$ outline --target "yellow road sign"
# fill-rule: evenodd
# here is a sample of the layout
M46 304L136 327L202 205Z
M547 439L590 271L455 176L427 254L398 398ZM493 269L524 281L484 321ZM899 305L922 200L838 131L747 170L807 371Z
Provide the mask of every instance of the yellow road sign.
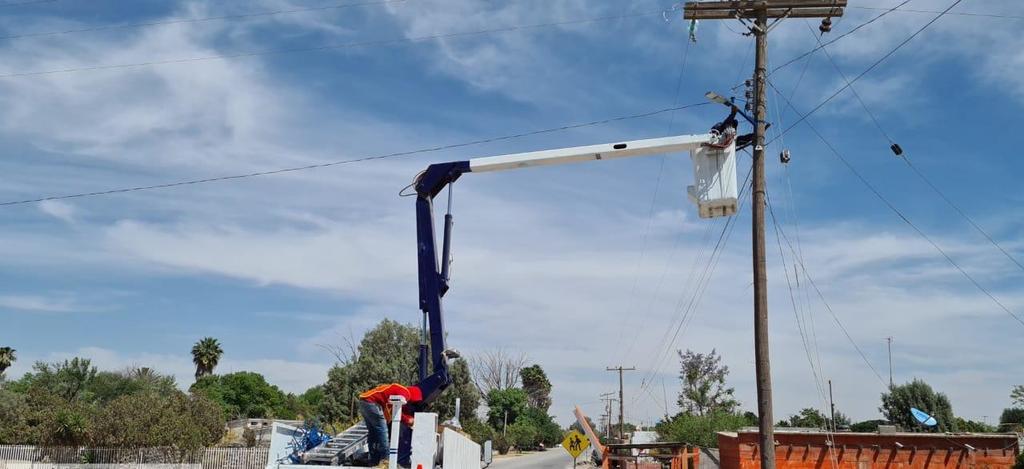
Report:
M562 443L563 448L575 459L590 446L589 440L582 434L575 430L572 430L565 438Z

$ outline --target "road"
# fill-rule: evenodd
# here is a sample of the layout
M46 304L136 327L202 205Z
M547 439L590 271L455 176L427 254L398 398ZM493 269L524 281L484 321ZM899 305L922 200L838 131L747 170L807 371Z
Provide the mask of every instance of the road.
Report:
M491 464L490 468L497 469L562 469L571 468L572 464L572 460L566 451L559 448L553 448L546 451L512 458L496 460Z

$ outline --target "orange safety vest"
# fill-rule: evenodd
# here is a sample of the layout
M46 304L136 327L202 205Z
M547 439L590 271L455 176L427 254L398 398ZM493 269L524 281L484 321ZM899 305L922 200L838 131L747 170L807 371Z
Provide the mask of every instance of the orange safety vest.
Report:
M417 386L412 386L408 387L395 383L378 386L362 393L358 397L362 400L379 405L382 409L387 421L392 419L390 400L390 396L397 395L404 397L409 405L422 401L422 394ZM411 406L403 406L401 419L403 424L411 426L413 421L412 410Z

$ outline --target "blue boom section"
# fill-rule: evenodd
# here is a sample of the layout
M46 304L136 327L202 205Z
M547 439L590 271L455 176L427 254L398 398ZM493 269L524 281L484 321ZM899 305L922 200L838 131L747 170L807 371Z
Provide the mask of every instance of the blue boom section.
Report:
M425 404L431 402L452 383L445 355L446 345L442 298L448 290L448 269L452 221L451 215L447 214L445 218L443 253L439 263L434 223L433 200L443 189L454 182L463 174L471 171L469 161L432 164L420 175L415 186L417 194L416 208L417 222L419 304L429 328L430 338L429 352L432 370L428 369L428 353L426 343L421 344L419 360L419 378Z

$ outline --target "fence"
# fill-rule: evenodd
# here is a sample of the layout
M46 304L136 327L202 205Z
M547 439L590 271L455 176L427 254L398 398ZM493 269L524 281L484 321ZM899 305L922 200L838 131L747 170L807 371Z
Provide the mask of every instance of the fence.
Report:
M92 448L66 447L44 447L20 445L0 445L0 469L31 466L25 463L60 464L184 464L201 465L202 469L262 469L266 467L269 449L264 447L248 448L208 448L196 450L182 450L174 448Z

